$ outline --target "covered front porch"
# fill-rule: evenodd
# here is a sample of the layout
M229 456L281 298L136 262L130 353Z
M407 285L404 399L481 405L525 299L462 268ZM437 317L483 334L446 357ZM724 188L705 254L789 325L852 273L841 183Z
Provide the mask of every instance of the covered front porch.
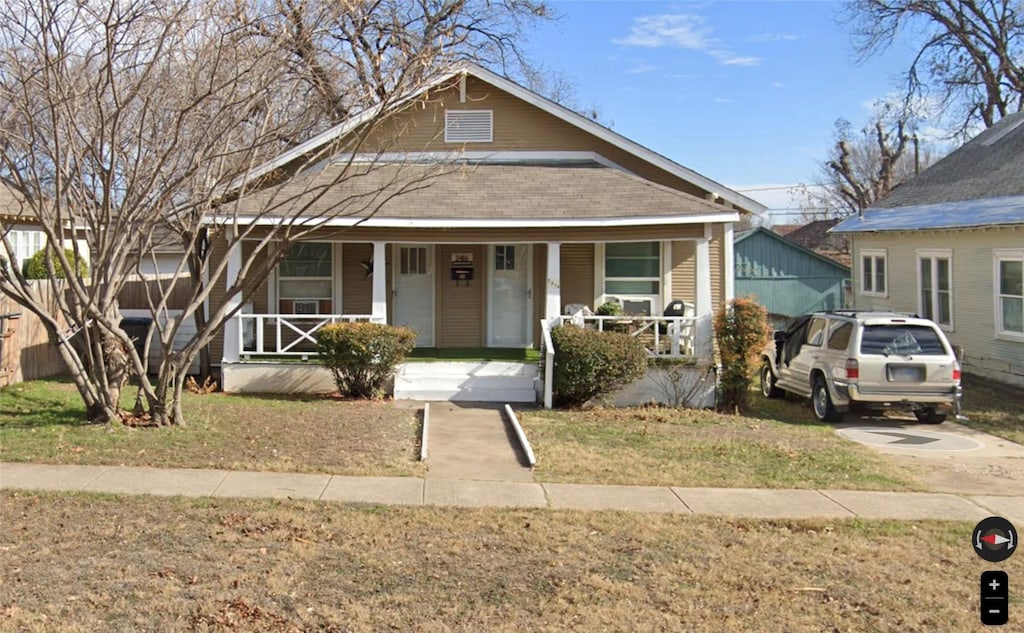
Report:
M705 360L710 358L714 279L723 267L711 265L715 258L724 259L725 252L711 253L712 226L669 226L671 239L635 239L652 235L647 231L614 229L586 240L523 240L532 236L511 230L490 237L446 231L446 241L415 241L406 231L395 239L339 240L327 231L294 248L267 282L237 305L239 312L226 324L221 361L222 385L225 391L331 391L333 387L316 361L316 332L327 324L342 321L365 321L407 326L417 331L417 348L456 349L539 349L545 363L552 348L544 333L566 321L596 329L624 331L642 340L652 358ZM236 241L226 252L229 275L240 268L248 243ZM624 305L627 314L615 318L589 315L610 299ZM663 312L672 300L684 301L690 309L682 315L664 316ZM538 400L546 400L543 384L533 384ZM608 239L615 233L631 240Z

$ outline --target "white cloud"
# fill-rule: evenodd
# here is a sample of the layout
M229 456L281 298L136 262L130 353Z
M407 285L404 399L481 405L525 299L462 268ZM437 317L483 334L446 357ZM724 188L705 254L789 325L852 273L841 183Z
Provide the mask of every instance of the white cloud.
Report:
M763 62L762 58L751 56L740 56L722 52L719 52L712 54L721 64L731 66L742 66L747 67L758 66Z
M657 68L653 65L644 63L640 63L627 71L628 74L641 74L653 72Z
M770 86L775 89L780 89L784 87L784 84L781 82L771 82Z
M701 50L707 47L711 41L707 38L712 30L706 26L703 17L691 14L663 14L633 18L634 22L629 34L623 38L617 38L612 41L616 44L652 48L668 46L679 48Z
M759 42L793 41L800 40L799 36L794 34L786 33L771 32L757 35L750 37L748 41Z
M628 36L613 39L613 43L624 46L655 48L667 47L700 51L709 55L721 64L729 66L756 66L761 64L762 58L738 54L723 46L719 40L711 36L713 29L707 25L703 17L693 14L661 14L635 17Z
M733 103L733 100L729 98L721 97L717 97L713 99L713 102L717 104L724 104Z

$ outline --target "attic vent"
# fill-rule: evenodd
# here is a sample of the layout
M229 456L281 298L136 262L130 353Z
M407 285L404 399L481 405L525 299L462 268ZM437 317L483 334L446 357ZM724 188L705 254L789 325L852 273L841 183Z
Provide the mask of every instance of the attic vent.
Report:
M445 142L453 143L474 142L493 142L493 110L445 110Z

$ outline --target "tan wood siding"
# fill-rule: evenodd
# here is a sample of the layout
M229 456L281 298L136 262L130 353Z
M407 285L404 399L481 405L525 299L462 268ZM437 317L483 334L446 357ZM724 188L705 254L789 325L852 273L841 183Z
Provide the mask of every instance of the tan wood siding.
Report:
M245 300L248 302L252 301L253 307L252 312L260 314L275 313L279 311L277 307L268 305L268 286L271 280L269 279L261 283L255 292ZM251 257L257 244L254 242L242 242L242 250L243 262ZM226 243L225 245L225 255L226 253Z
M342 247L342 261L341 265L342 295L341 312L347 314L370 314L372 309L372 276L367 275L363 262L371 261L373 250L372 244L364 243L344 243Z
M918 250L950 250L952 258L952 305L953 327L947 334L953 344L963 346L966 354L966 370L1008 381L1017 373L1019 382L1024 385L1024 343L996 337L995 311L994 249L1024 249L1024 228L1005 227L1000 229L950 231L891 232L855 236L852 243L853 259L851 270L854 306L861 309L884 309L914 313L918 313ZM888 276L886 297L862 296L861 250L886 250Z
M446 245L438 248L436 286L438 290L438 299L436 312L437 328L439 335L437 343L438 347L480 347L485 345L484 336L484 295L482 291L486 284L487 267L484 246ZM474 265L474 278L470 283L462 282L458 285L451 279L450 270L451 256L456 253L472 253Z
M564 313L565 306L574 303L585 305L595 309L594 286L594 253L595 249L594 244L564 244L560 249L561 306L560 310Z
M647 179L703 198L707 191L641 159L485 82L469 77L467 81L467 100L460 104L458 87L435 91L419 104L393 116L391 121L382 124L364 145L363 151L414 152L491 151L592 151ZM444 113L445 109L493 110L493 141L488 143L444 143Z
M696 243L692 241L674 241L672 245L672 296L668 299L677 299L685 301L691 304L695 304L696 294L696 280L695 276L696 264Z

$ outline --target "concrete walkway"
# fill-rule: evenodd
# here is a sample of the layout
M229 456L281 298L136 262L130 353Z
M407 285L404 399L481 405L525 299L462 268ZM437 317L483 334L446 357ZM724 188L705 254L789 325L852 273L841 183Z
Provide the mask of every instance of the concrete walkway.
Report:
M815 490L728 489L645 486L618 486L402 477L345 477L328 475L100 466L63 466L4 462L0 467L0 489L75 491L203 497L282 498L395 505L613 510L778 519L831 518L901 519L906 520L939 519L975 522L994 514L1024 526L1024 497L1014 496Z
M499 405L475 404L463 404L452 402L432 402L429 407L427 479L502 481L507 482L532 482L534 478L513 430L506 420Z

